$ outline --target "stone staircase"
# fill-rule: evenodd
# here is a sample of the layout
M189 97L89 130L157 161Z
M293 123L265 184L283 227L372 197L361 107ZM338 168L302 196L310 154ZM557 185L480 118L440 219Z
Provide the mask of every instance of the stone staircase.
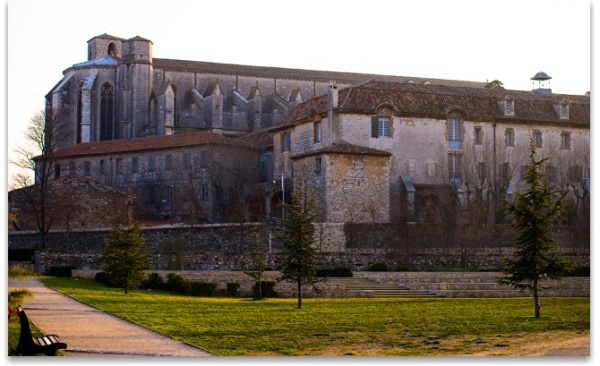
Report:
M501 286L496 281L496 277L501 273L493 272L354 272L353 282L349 280L347 290L373 291L373 296L410 296L414 294L418 296L463 297L508 297L529 296L529 293L516 290L509 286ZM590 297L590 277L565 277L560 280L546 280L541 284L547 288L542 292L542 296L575 296Z
M403 288L391 283L382 283L371 279L363 278L329 278L329 282L334 282L343 286L343 290L349 292L349 297L353 297L351 293L355 293L359 297L427 297L438 296L437 294L425 288L419 289L413 289Z

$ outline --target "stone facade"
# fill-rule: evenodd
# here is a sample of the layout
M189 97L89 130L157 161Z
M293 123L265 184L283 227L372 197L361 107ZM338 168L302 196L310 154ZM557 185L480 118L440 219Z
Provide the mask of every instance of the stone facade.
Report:
M569 191L569 198L575 207L582 192L589 192L590 152L590 96L577 96L498 89L471 88L441 85L420 85L408 83L369 82L340 90L332 83L329 95L312 99L300 105L273 129L273 150L274 170L283 171L290 180L312 163L307 160L320 159L322 180L330 184L320 184L325 212L337 212L327 217L327 222L428 222L465 223L484 216L473 210L474 203L487 212L497 211L500 201L523 188L523 175L528 164L530 136L536 141L538 157L549 157L544 171L551 186ZM363 176L362 189L339 194L349 188L348 182L340 173ZM501 219L491 214L481 224L491 224ZM383 208L384 214L372 215L374 207ZM343 158L335 157L342 149L348 156ZM314 138L317 128L322 132L319 139ZM377 158L366 159L365 153ZM379 179L388 180L383 184L378 184ZM281 142L289 138L288 146Z
M153 57L152 41L141 37L126 39L104 34L88 40L88 60L73 65L64 71L64 77L46 96L46 118L59 118L70 130L69 139L63 142L63 147L79 143L157 135L168 135L177 133L202 130L230 136L236 136L272 127L298 104L313 97L326 94L330 80L335 80L342 86L347 86L370 79L423 82L440 82L475 86L483 83L320 71L252 66L157 58Z

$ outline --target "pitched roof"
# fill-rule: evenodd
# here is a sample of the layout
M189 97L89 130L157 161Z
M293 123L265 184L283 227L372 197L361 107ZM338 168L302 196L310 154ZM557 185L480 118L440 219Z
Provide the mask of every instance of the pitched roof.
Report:
M332 145L319 149L305 152L292 156L291 159L297 159L309 156L319 155L326 154L342 154L363 155L386 156L390 156L393 154L387 151L370 148L349 143L343 140L340 144L336 144Z
M207 131L200 131L161 136L151 136L128 139L120 139L77 144L56 152L55 157L59 158L98 155L139 152L144 151L166 149L193 147L203 145L213 145L229 146L253 149L260 149L246 142L212 133Z
M586 96L566 95L560 94L540 95L532 92L515 90L477 88L443 85L433 85L371 81L340 90L338 96L338 112L345 113L374 114L377 107L386 104L396 109L398 115L409 116L422 116L444 118L451 109L459 108L466 112L469 120L503 120L510 121L567 123L588 127L590 123L590 98ZM308 120L313 113L325 114L328 110L327 96L320 96L298 105L272 130L277 130ZM509 95L514 101L514 116L505 116L497 103ZM561 120L555 109L555 105L567 99L570 103L568 120Z
M241 65L199 61L177 60L171 59L153 58L153 68L204 73L211 73L217 75L240 75L252 77L273 77L285 79L306 80L315 80L324 82L328 82L333 79L340 84L354 84L370 80L385 80L397 82L407 82L439 84L457 85L483 88L487 84L483 82L411 77L401 76L360 73L325 71L263 66Z

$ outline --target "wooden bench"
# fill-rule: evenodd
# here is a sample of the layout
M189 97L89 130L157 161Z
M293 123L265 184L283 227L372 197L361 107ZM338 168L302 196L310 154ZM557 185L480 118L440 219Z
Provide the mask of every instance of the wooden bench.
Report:
M54 334L46 334L40 337L33 336L31 330L28 318L21 306L18 306L18 313L21 328L19 342L15 353L25 356L31 356L39 354L44 354L50 356L55 356L58 350L67 348L67 344L60 342L58 336Z

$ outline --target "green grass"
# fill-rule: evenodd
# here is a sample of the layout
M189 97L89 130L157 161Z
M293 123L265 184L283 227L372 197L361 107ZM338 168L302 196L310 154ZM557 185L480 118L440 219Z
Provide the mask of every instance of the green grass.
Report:
M533 299L529 297L517 298L385 298L379 299L357 298L345 299L317 298L303 299L303 309L296 310L296 299L271 299L260 301L241 298L195 297L160 291L135 290L126 295L121 289L106 287L92 280L68 278L48 278L43 281L49 286L90 305L175 338L197 345L215 354L227 356L266 355L395 355L399 356L467 354L485 348L510 346L510 340L527 335L560 331L588 334L590 329L590 298L568 297L542 298L542 318L533 318Z

